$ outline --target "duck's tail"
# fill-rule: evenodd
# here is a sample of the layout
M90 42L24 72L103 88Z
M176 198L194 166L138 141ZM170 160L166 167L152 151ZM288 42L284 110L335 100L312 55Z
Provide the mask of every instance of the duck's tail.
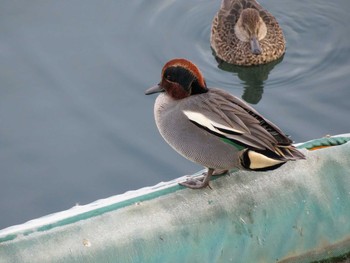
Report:
M273 152L269 150L265 150L265 151L249 149L244 150L240 158L240 163L245 169L257 171L264 171L276 169L288 161L293 161L301 159L305 159L304 155L292 145L284 146L279 145L275 147L275 151Z

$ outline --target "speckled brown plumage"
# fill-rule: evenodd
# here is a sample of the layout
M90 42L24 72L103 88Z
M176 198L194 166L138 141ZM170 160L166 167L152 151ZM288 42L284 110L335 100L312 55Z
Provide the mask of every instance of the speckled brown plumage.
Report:
M254 0L223 0L220 9L214 18L212 25L210 42L216 56L220 59L228 63L233 64L246 66L264 64L280 58L285 53L285 40L281 29L277 21L269 12L264 9ZM234 28L243 9L247 8L253 8L258 10L260 16L265 23L267 28L267 33L265 37L259 41L262 53L258 55L252 53L251 50L250 43L239 40L235 33Z

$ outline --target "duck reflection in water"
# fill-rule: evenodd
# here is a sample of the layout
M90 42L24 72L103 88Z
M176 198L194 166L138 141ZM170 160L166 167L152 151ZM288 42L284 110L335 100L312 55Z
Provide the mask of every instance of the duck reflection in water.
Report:
M253 104L257 104L261 99L263 94L264 84L268 77L271 70L278 64L283 60L283 55L282 57L269 63L260 65L247 67L245 66L240 66L229 64L217 57L215 57L218 64L218 68L219 68L225 71L236 73L239 78L243 82L244 86L244 91L242 97L242 99L249 103Z

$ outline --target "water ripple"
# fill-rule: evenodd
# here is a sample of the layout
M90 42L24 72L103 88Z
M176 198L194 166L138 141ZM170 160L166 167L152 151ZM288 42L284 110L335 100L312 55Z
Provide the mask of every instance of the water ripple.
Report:
M284 31L287 41L287 49L283 63L275 68L271 77L263 81L270 88L276 88L286 84L299 85L309 80L310 76L321 77L329 73L329 65L339 64L347 47L349 41L346 39L350 32L343 20L346 15L346 10L339 8L338 4L327 1L312 5L303 1L284 2L282 6L271 6L270 10L277 18ZM223 87L242 86L245 82L217 69L216 61L213 57L209 42L210 31L212 19L219 8L219 3L211 1L178 2L174 1L153 1L149 3L145 1L138 8L145 17L143 25L144 31L152 34L152 40L158 44L153 44L150 51L157 61L162 64L167 60L176 57L187 57L199 65L209 82ZM346 6L346 0L343 1Z
M285 64L278 69L276 73L277 76L270 81L269 85L272 87L278 87L285 84L292 85L302 85L310 82L311 77L314 84L315 79L323 80L325 75L329 78L331 65L334 73L337 67L342 67L344 50L348 47L349 42L346 38L350 31L343 19L347 17L345 9L339 8L339 3L336 4L330 1L323 1L320 3L311 5L302 1L295 2L294 0L293 4L289 3L278 13L280 23L283 28L287 41L287 49L285 57Z

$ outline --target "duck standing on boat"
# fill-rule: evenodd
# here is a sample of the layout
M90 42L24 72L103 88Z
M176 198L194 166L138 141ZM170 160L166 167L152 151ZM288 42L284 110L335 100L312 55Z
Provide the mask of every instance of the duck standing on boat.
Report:
M154 106L154 113L157 127L161 135L170 146L186 158L207 168L207 172L202 180L190 179L180 184L187 187L196 189L208 186L212 175L225 173L234 168L257 171L263 171L276 169L288 161L293 161L305 158L303 154L292 145L292 141L274 124L266 119L249 105L221 89L207 87L204 77L198 67L190 61L185 59L173 59L166 63L162 70L160 83L146 91L146 95L159 93Z

